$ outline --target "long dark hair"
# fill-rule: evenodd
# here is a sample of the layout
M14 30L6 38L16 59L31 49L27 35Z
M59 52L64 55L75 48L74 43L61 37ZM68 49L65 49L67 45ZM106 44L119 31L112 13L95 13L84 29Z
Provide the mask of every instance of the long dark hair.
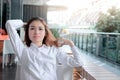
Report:
M46 44L48 46L53 46L51 45L57 46L56 42L56 38L54 37L52 33L48 27L48 26L44 20L45 19L43 19L39 17L32 17L34 18L30 19L24 27L25 31L25 39L24 37L25 41L24 39L25 44L29 47L32 41L30 39L28 34L29 32L29 25L34 21L39 21L44 25L45 29L45 36L43 40L43 44Z

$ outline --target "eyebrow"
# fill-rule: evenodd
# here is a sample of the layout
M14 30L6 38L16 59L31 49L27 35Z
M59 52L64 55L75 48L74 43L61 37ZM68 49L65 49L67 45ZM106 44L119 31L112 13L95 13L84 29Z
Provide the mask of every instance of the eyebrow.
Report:
M42 26L37 26L42 28L44 27ZM36 27L34 26L29 26L32 27Z
M29 26L32 27L36 27L34 26Z

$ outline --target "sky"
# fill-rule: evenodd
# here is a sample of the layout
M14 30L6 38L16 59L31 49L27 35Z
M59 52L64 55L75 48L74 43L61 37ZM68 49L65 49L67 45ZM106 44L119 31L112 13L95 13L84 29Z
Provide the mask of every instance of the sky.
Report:
M66 6L67 8L67 10L59 11L53 11L48 13L48 17L49 19L53 19L53 22L58 23L62 24L61 23L65 24L67 22L64 22L68 20L72 17L70 16L74 14L73 13L77 12L77 10L83 10L83 14L86 13L87 15L87 12L85 12L85 8L86 10L87 8L88 12L100 11L106 13L104 12L108 12L106 11L113 6L117 7L115 8L120 8L120 1L118 0L51 0L46 3L49 5L53 5ZM81 12L82 14L82 11Z

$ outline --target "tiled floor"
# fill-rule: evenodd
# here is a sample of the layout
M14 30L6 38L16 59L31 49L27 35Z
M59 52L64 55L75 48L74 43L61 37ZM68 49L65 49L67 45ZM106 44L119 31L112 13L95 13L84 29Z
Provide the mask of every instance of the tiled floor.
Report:
M87 53L86 54L83 54L84 60L86 60L86 61L83 62L87 62L87 60L91 60L92 62L112 72L113 73L117 75L120 76L120 66L118 66L109 62L104 60L105 59L99 58ZM0 67L0 80L2 79L2 80L15 80L15 72L16 72L16 66L6 67L3 69ZM88 56L88 55L90 55ZM86 55L87 54L87 55Z
M104 59L100 57L97 57L89 53L85 53L87 54L83 54L84 58L84 59L87 65L88 60L92 60L91 61L99 66L100 66L109 71L119 76L120 76L120 66L119 66L116 64L110 63L112 62L107 61ZM87 56L86 57L86 55L87 55ZM89 55L89 56L88 57L88 55Z
M3 70L1 66L0 68L0 79L5 80L15 80L15 78L16 66L8 66L10 67L5 67Z

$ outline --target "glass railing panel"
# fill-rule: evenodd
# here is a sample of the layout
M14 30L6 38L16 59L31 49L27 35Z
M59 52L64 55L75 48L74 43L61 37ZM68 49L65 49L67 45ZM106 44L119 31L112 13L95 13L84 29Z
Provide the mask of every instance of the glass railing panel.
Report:
M70 33L65 35L62 37L67 38L73 41L78 48L82 50L87 52L88 53L94 54L95 55L100 56L112 62L120 64L120 34L118 33L110 33L94 32L87 32L89 33L85 32L76 32L74 29L74 32L68 32ZM59 32L59 29L56 30Z
M95 55L100 56L107 59L107 60L112 61L118 63L120 63L120 40L119 42L120 38L120 34L118 33L103 33L99 32L101 33L97 32L91 33L90 32L88 33L84 32L86 33L79 33L75 32L75 29L74 32L70 33L67 35L66 34L66 38L73 40L73 41L78 48L87 52Z

